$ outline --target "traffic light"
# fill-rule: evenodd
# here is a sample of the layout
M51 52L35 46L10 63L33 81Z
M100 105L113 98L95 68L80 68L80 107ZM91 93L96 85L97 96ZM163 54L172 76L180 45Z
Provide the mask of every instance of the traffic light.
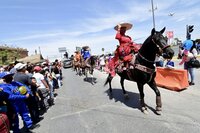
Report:
M194 29L193 30L194 25L189 25L188 28L188 32L191 33Z
M193 30L194 26L195 25L187 25L186 28L187 32L186 30L186 37L187 39L191 39L191 33L192 33L194 29Z

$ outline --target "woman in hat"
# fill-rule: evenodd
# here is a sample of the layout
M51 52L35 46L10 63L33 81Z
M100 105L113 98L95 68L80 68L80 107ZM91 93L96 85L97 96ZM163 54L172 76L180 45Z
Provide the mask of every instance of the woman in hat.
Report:
M131 52L135 52L134 53L138 52L138 48L136 44L136 43L133 42L131 37L125 34L127 30L131 29L132 28L132 24L128 23L121 23L116 26L113 28L117 31L115 39L117 39L119 42L119 46L115 51L115 55L112 59L109 64L109 67L111 72L111 76L114 76L115 74L115 67L119 65L119 60L122 60L125 64L126 67L128 67L128 64L132 59L133 58Z

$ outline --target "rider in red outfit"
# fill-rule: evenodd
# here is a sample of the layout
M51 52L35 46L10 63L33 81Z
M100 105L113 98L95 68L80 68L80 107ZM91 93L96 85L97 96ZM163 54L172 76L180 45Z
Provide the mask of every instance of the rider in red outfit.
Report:
M119 42L120 46L115 50L115 55L111 60L109 64L110 73L112 77L115 76L116 72L115 74L115 69L119 64L119 60L122 60L126 66L127 67L129 62L132 60L133 56L131 53L134 52L134 53L138 52L139 49L138 48L136 44L136 43L133 42L130 36L125 35L126 30L127 30L131 29L132 25L133 24L125 23L121 23L114 27L116 28L113 29L117 30L117 33L115 39L119 40Z

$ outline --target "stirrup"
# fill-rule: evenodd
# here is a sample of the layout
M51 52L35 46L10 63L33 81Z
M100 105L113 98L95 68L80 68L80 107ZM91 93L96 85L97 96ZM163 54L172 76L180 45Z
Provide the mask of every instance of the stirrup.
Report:
M126 70L128 69L125 67L123 67L124 72Z

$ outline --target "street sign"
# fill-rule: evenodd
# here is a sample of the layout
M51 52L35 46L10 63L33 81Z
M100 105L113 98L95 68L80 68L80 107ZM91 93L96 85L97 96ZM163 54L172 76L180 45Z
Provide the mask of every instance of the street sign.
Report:
M166 32L167 34L167 38L173 38L173 35L174 37L173 31L168 31Z
M78 47L77 45L76 50L77 51L81 51L81 47Z
M59 53L63 53L66 52L66 47L60 47L59 49L58 47Z

